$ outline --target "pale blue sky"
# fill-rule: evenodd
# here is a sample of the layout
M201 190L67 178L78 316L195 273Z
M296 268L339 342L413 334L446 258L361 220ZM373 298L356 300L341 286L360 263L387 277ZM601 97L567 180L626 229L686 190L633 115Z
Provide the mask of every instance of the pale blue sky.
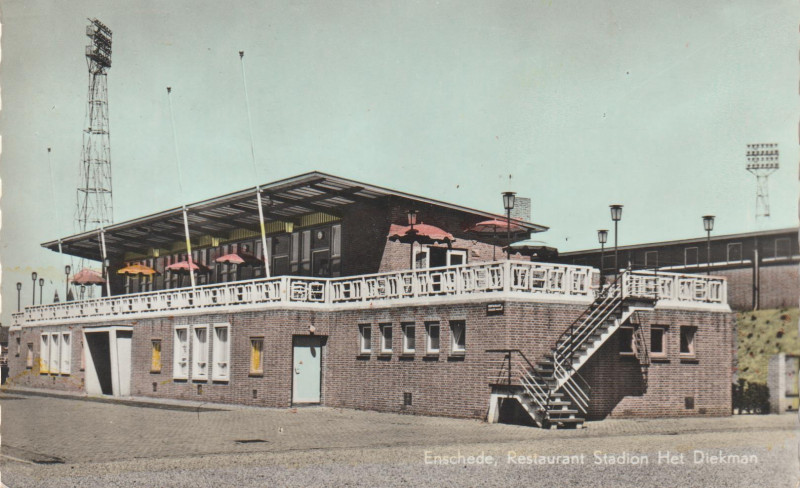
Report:
M796 1L622 2L465 2L284 2L152 1L118 2L2 0L2 94L2 322L7 324L16 305L15 281L23 281L23 304L30 304L30 271L35 269L48 280L44 295L51 300L55 286L63 290L62 261L38 244L71 233L80 160L87 82L84 53L86 17L97 17L114 30L114 51L109 86L115 216L116 222L180 205L165 86L171 85L187 202L254 186L238 52L245 49L260 183L317 170L478 208L500 211L502 190L513 190L533 199L533 221L552 227L542 238L564 251L596 246L596 228L610 228L608 203L624 203L620 244L701 236L701 214L717 214L715 234L754 231L755 179L744 170L746 143L779 142L782 168L771 178L772 228L797 225L798 58ZM50 192L46 147L50 146L57 190Z

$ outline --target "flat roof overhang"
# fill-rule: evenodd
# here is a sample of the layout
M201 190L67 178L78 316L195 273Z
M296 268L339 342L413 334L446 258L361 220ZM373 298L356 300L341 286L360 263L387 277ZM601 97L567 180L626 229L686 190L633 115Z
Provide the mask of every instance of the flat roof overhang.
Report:
M458 211L489 219L503 216L437 200L359 182L315 171L260 186L265 222L297 222L301 216L319 212L335 216L341 208L359 201L376 203L381 199L393 197ZM113 258L121 258L130 253L142 255L144 259L148 249L170 249L172 245L185 239L182 206L108 226L103 229L107 255ZM260 224L255 187L186 205L190 238L194 240L206 236L226 237L232 232L242 230L260 233ZM97 261L102 260L100 228L56 240L43 243L43 247L56 251L61 247L64 253ZM528 222L513 220L529 232L544 232L548 227Z

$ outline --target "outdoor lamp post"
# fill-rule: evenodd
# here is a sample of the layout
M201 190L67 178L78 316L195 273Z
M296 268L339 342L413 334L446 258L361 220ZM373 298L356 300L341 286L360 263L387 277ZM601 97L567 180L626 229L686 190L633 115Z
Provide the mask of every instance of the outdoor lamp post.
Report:
M407 216L408 224L412 231L417 222L418 210L407 210Z
M621 219L623 205L619 204L610 205L611 218L614 222L614 258L615 256L614 264L617 273L619 269L618 260L618 223Z
M44 281L46 281L42 278L39 278L38 283L39 283L40 291L40 305L43 305L43 291Z
M603 268L604 254L604 247L607 241L608 234L608 230L605 229L597 230L598 240L601 245L600 273L600 283L601 291L605 281L603 272L604 266Z
M21 281L16 283L16 288L18 296L18 306L17 308L18 314L21 310L21 291L22 285Z
M502 194L503 198L503 202L507 215L507 245L510 247L507 247L507 259L510 259L511 230L510 225L510 215L511 211L514 207L515 203L515 192L505 192Z
M703 219L704 230L707 232L707 275L710 275L711 263L711 253L710 234L713 229L715 216L711 215L706 215L702 217Z
M32 305L35 306L35 290L37 278L38 274L34 271L31 275L32 281Z
M407 210L407 221L410 228L409 233L413 235L414 227L417 223L418 211L416 210ZM413 270L415 266L415 257L414 246L415 242L412 241L410 245L411 248L410 253L410 258L409 269Z
M66 264L65 269L66 278L65 287L65 291L64 302L68 301L69 287L69 276L71 272L71 266Z

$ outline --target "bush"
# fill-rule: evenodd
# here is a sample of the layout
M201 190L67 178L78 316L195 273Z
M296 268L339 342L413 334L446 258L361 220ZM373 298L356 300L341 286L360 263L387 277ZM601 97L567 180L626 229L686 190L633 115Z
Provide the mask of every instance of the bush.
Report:
M738 384L734 383L732 387L733 410L741 414L744 410L748 413L764 414L768 414L770 410L769 399L769 393L767 385L762 383L750 383L743 379L739 379Z

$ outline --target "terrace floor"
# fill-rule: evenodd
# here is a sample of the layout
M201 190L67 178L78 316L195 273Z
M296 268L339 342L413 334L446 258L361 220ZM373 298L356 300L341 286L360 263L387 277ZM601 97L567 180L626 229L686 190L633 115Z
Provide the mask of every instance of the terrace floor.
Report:
M711 418L588 421L586 430L555 431L474 421L312 407L293 409L271 409L175 402L121 403L90 401L68 396L41 396L22 391L0 393L2 412L2 480L8 487L86 486L352 486L638 486L796 486L800 477L798 461L798 424L796 415L739 416ZM585 464L529 465L508 461L517 456L584 455ZM694 451L757 456L757 464L694 463ZM498 463L441 465L426 463L426 454L430 456L496 456ZM649 465L595 465L595 451L617 457L625 455L649 456ZM658 463L658 454L684 454L684 463Z

